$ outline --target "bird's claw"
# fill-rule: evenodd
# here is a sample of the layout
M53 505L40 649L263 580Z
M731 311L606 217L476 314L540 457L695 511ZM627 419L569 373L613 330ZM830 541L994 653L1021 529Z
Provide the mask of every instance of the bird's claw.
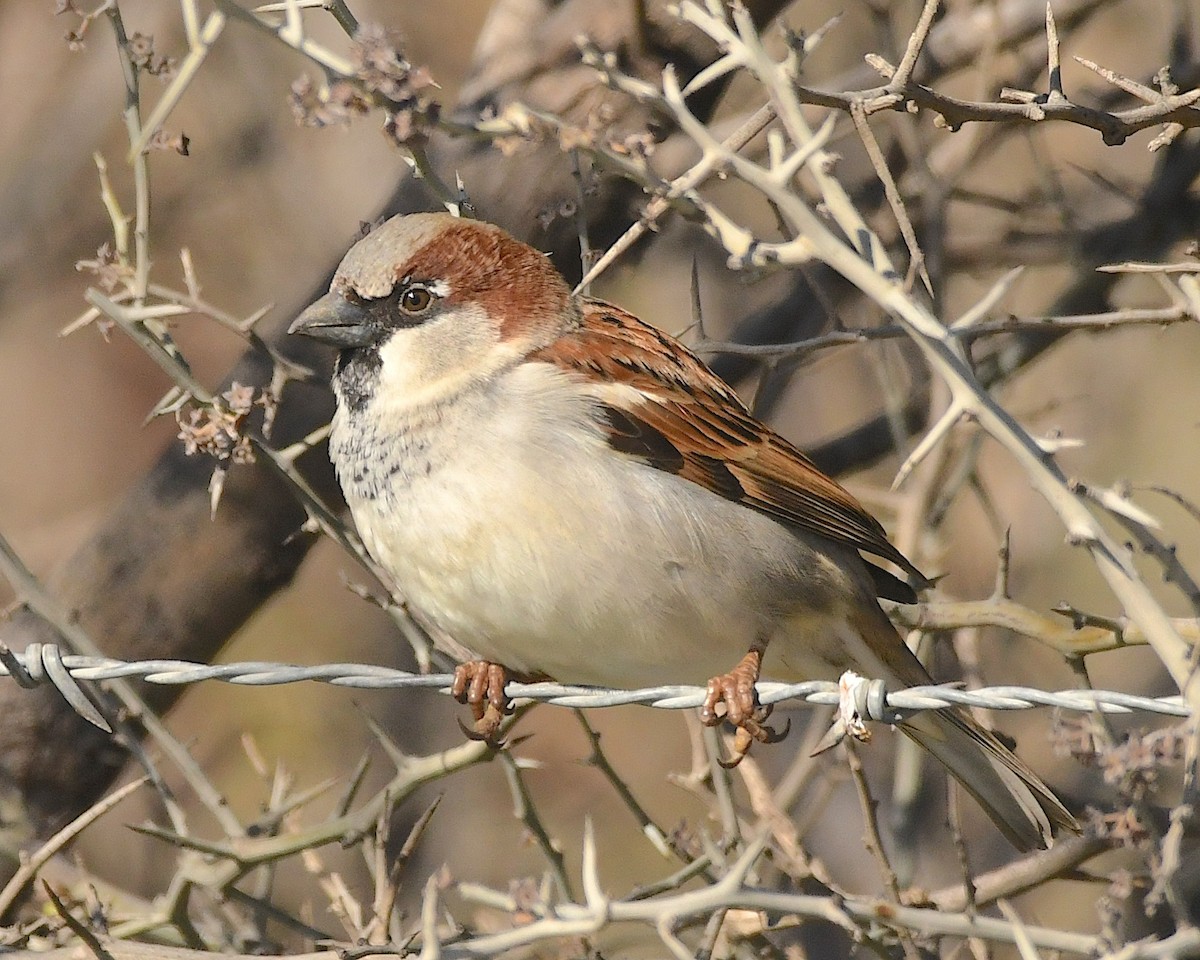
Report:
M507 742L502 738L498 737L499 727L503 720L503 716L494 713L490 705L485 711L484 716L474 721L471 727L466 726L460 718L456 718L456 722L461 732L468 740L486 743L490 747L497 749L503 748Z
M730 760L718 759L719 764L726 769L732 769L738 766L749 753L754 742L769 744L778 743L787 737L790 731L791 719L787 719L783 728L779 730L765 723L772 710L771 706L764 707L760 706L755 716L750 717L737 727Z
M469 729L458 719L459 727L468 739L485 742L494 747L503 746L503 741L498 738L499 729L504 719L513 712L512 702L505 693L505 687L509 678L507 669L501 665L482 660L475 660L460 664L456 667L450 693L459 702L471 706L473 718L473 728Z
M707 684L706 697L700 709L700 719L706 726L715 726L726 720L736 727L732 758L728 761L721 761L723 767L730 768L737 766L750 750L754 742L775 743L785 738L790 731L790 718L780 732L766 723L773 710L773 706L759 704L755 685L761 669L762 651L755 649L749 652L731 672L710 679ZM717 710L722 703L724 712Z

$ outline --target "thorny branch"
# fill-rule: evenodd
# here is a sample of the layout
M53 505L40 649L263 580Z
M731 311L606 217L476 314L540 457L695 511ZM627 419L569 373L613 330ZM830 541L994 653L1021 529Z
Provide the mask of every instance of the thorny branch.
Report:
M823 153L806 162L842 235L836 234L790 186L792 171L779 163L768 169L723 148L689 111L672 72L664 73L664 98L680 124L707 151L716 151L744 181L764 193L780 210L797 236L782 243L759 242L748 230L710 204L703 205L707 228L727 250L734 265L801 264L818 258L837 271L900 321L932 366L951 388L952 404L907 463L913 463L965 416L976 422L1016 458L1034 486L1060 515L1071 542L1088 550L1096 564L1190 702L1200 707L1200 683L1189 667L1186 646L1133 567L1130 553L1112 538L1072 491L1052 455L1035 441L978 384L962 350L928 309L906 293L874 233L868 229L848 198L820 166L830 161ZM796 150L806 150L813 134L803 119L785 70L764 51L751 24L734 10L735 29L693 4L683 5L682 13L725 45L741 44L746 67L769 89Z

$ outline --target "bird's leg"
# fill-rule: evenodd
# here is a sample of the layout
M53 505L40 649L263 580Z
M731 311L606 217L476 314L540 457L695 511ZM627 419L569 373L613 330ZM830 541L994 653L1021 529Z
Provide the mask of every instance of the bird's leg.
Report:
M460 721L459 725L469 738L484 741L494 746L501 746L496 736L503 719L512 713L513 707L504 690L510 676L508 670L502 665L483 660L473 660L458 665L455 670L451 691L453 697L459 702L470 706L474 717L473 730L467 730Z
M707 684L707 693L700 711L700 719L705 725L714 726L726 719L736 727L733 756L726 766L736 766L749 751L753 742L774 743L786 737L790 729L790 719L782 731L778 731L765 723L773 710L771 706L764 707L759 703L755 685L760 676L764 647L756 644L730 672L710 679ZM718 705L724 703L724 713L718 713Z

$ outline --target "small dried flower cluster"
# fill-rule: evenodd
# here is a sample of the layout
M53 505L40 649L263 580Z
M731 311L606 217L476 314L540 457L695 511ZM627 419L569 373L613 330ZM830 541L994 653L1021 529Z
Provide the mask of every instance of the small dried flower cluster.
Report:
M353 57L356 67L356 75L365 89L386 101L387 111L384 133L398 144L404 144L412 140L424 140L440 115L440 104L428 94L436 85L426 67L412 65L401 53L394 39L379 25L362 24L357 33Z
M1115 841L1124 846L1143 844L1153 838L1150 830L1140 817L1133 800L1144 795L1146 790L1153 787L1163 768L1181 761L1191 734L1188 722L1153 731L1130 731L1120 744L1111 746L1094 719L1086 717L1056 720L1052 734L1055 751L1060 755L1069 755L1082 764L1100 770L1106 783L1114 785L1125 801L1112 811L1102 811L1093 807L1086 809L1090 828L1097 836ZM1114 882L1113 897L1119 899L1124 885Z
M1112 812L1104 812L1090 806L1086 809L1090 829L1100 838L1113 840L1124 846L1133 846L1151 839L1151 833L1131 805Z
M609 139L610 129L615 117L611 104L601 102L588 111L583 127L563 125L557 131L560 149L566 152L579 148L594 150Z
M656 137L648 129L629 134L619 139L610 140L609 149L615 154L643 161L648 160L652 155L658 142Z
M356 66L356 74L367 90L378 93L387 99L398 103L406 100L423 90L435 86L427 68L414 66L401 54L395 41L382 26L375 24L361 24L355 38L356 45L352 56Z
M76 52L83 48L85 36L92 23L100 13L102 8L89 12L85 12L79 9L74 0L57 0L53 14L57 16L64 14L70 14L80 17L80 24L65 34L64 38L70 50Z
M325 88L319 88L307 74L292 82L289 102L295 119L301 126L322 127L348 124L352 117L365 114L370 109L370 103L360 90L348 81L339 80Z
M1107 783L1121 786L1126 793L1136 784L1152 785L1162 767L1181 762L1190 733L1187 723L1148 732L1131 731L1121 744L1107 748L1098 736L1094 720L1088 716L1076 719L1061 719L1056 722L1052 735L1055 751L1061 755L1071 756L1083 765L1099 767Z
M427 68L413 66L400 52L396 44L380 26L364 25L358 30L353 56L356 83L339 79L325 88L319 87L306 75L292 83L290 102L295 117L301 125L319 127L348 124L353 117L364 115L377 103L386 110L385 134L397 144L423 141L439 117L440 105L427 94L435 86Z
M1162 768L1182 761L1190 734L1186 723L1142 734L1136 733L1130 735L1124 743L1106 752L1101 758L1101 766L1106 782L1114 784L1130 780L1147 784L1153 784Z
M275 402L264 393L257 399L255 387L235 383L211 404L189 410L186 416L179 412L176 416L180 430L178 437L183 441L186 455L205 453L219 460L240 464L254 462L254 453L249 437L243 433L245 421L255 404L266 407Z
M158 77L165 82L173 76L175 68L175 62L172 57L155 55L153 44L153 37L138 32L131 35L128 40L128 53L134 66L150 75Z
M513 156L528 144L556 142L563 152L577 150L619 158L620 163L627 165L631 162L644 168L650 181L657 179L649 173L647 162L652 155L660 139L649 128L626 132L614 130L615 115L611 104L601 102L588 112L583 127L556 121L534 114L521 104L511 104L498 112L490 108L479 114L479 127L504 130L492 133L491 144L505 157Z

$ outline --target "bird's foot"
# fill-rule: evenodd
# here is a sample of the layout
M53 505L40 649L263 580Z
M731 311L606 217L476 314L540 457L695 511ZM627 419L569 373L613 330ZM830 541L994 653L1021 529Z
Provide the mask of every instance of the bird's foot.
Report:
M459 720L459 727L469 739L483 741L494 747L502 746L503 742L497 738L501 723L513 710L512 702L504 691L509 678L509 671L502 665L483 660L475 660L457 665L450 693L456 700L471 707L474 722L470 730Z
M730 768L737 766L748 753L754 742L775 743L785 738L790 730L790 719L781 732L766 723L774 707L761 705L758 700L755 684L759 678L762 660L762 650L757 648L749 651L731 672L709 679L705 700L700 710L700 719L706 726L715 726L726 720L736 727L732 758L728 761L721 761L723 766ZM724 704L724 712L718 712L719 704Z

